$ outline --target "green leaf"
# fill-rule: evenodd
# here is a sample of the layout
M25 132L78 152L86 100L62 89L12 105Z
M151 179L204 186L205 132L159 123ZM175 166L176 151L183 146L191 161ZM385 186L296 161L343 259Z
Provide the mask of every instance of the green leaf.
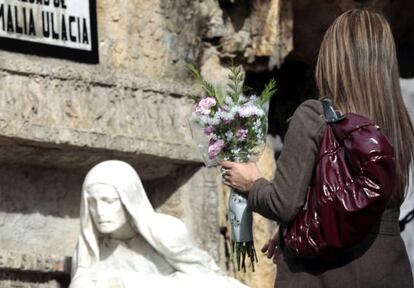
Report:
M233 89L233 91L237 89L237 88L233 83L229 83L228 86L232 91Z
M210 97L216 97L215 93L215 89L213 85L205 80L203 78L200 73L193 64L187 64L186 66L192 74L196 80L198 80L200 83L204 92Z
M192 94L188 94L187 97L195 101L199 101L200 100L200 96Z
M269 102L271 98L276 92L277 91L276 86L276 81L273 79L271 79L266 85L259 98L259 104L262 106L268 102Z
M201 82L203 80L201 76L201 75L193 64L186 64L186 66L192 74L196 80L197 80Z
M223 107L224 105L224 98L223 93L220 87L215 87L215 97L219 106L219 107Z
M201 84L203 89L208 96L212 97L216 97L215 93L215 89L214 86L210 83L204 80L202 80Z
M187 68L188 68L195 78L195 79L199 81L204 92L205 92L207 96L215 98L217 102L220 107L224 106L224 98L223 93L220 87L217 87L205 80L203 78L200 73L195 67L195 66L191 64L186 64ZM201 99L199 97L195 98L191 98L197 100Z
M242 72L242 70L240 66L236 66L235 67L234 62L231 62L228 68L230 70L229 79L232 81L228 85L231 91L230 90L230 95L234 102L237 103L243 91L243 84L244 76Z

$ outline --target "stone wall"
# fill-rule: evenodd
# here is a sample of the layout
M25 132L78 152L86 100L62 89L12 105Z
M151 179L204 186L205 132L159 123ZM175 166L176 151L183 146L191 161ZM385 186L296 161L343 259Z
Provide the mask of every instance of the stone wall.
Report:
M95 164L106 159L118 159L130 162L139 173L155 206L184 220L198 245L207 250L220 262L218 245L220 238L217 205L217 175L213 171L201 169L199 157L191 142L187 127L187 119L192 103L184 96L194 90L188 83L185 62L194 62L201 48L193 1L139 1L97 1L100 64L88 65L68 61L0 51L0 160L2 164L0 171L0 240L1 244L0 287L66 287L69 281L70 259L75 247L79 231L79 213L81 185L86 172ZM209 221L201 221L203 217L195 217L198 210L210 215ZM60 260L61 270L53 269L55 256Z
M178 79L182 80L187 77L185 64L196 60L201 49L201 39L198 35L199 24L198 9L198 1L184 0L179 1L167 0L156 0L152 1L146 0L137 2L124 0L117 1L111 0L97 1L99 38L100 63L98 73L103 68L113 71L122 72L135 75L140 75L165 81L168 77L173 83Z
M185 63L193 63L212 74L222 71L222 60L235 58L244 64L245 68L262 71L279 65L292 48L292 18L290 1L273 0L259 1L163 0L128 1L100 0L96 3L97 16L99 64L93 65L20 53L0 51L0 188L0 287L66 287L69 282L70 258L74 250L79 231L79 210L81 185L86 172L98 162L109 159L119 159L129 162L140 175L150 199L157 210L181 218L187 226L196 244L209 252L224 270L228 261L225 249L227 200L224 195L220 175L215 168L211 169L202 168L201 159L191 140L186 121L192 109L192 103L185 95L199 92L185 67ZM204 65L208 59L216 59L215 66ZM257 280L251 287L265 287ZM274 276L273 272L265 281L271 283Z

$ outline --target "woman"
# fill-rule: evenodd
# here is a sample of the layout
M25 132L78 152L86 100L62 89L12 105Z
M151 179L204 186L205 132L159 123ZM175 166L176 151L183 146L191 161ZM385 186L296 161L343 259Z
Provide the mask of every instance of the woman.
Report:
M194 246L184 224L178 219L168 215L155 212L149 201L139 177L133 168L125 162L112 160L103 162L91 169L86 177L82 187L81 210L81 231L72 264L72 277L71 288L148 287L217 287L242 288L246 286L233 279L221 275L218 267L212 258L204 251Z
M392 198L383 214L378 231L373 230L366 238L349 251L332 262L312 261L301 260L289 255L284 251L275 250L277 236L272 237L263 249L278 265L275 287L281 288L288 287L413 287L413 280L405 247L399 233L398 221L399 207L403 201L409 176L409 169L414 157L414 131L401 96L395 46L390 28L383 16L369 10L350 10L338 17L327 31L320 48L316 70L316 80L321 97L330 96L334 107L344 113L351 112L365 115L381 127L381 131L389 138L395 150L397 167L396 183ZM222 165L225 170L224 183L240 191L248 193L248 201L253 210L268 218L285 223L290 223L304 204L306 191L310 183L320 142L326 126L320 101L308 100L299 106L291 120L273 183L265 181L254 163L243 164L223 161Z

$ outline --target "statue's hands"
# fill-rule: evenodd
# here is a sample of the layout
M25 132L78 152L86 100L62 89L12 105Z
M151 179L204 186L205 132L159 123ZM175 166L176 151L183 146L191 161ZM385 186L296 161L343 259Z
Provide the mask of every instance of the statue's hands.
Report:
M265 243L261 249L262 253L266 253L268 259L270 259L272 258L274 264L277 264L277 254L278 246L279 230L279 226L277 226L267 243Z
M116 272L111 272L107 270L102 270L104 271L98 271L91 273L87 274L87 276L85 280L88 280L90 284L82 286L84 288L124 288L125 286L123 282L119 276Z
M124 288L123 281L118 278L114 277L106 280L104 286L96 286L99 288Z
M107 271L102 271L95 276L96 282L95 288L124 288L125 286L123 282L119 276L115 273Z

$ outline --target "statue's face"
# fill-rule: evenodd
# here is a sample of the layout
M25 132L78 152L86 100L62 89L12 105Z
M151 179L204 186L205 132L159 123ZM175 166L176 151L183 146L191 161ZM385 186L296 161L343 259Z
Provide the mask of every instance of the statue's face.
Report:
M123 225L127 223L127 215L118 194L115 189L111 186L103 184L93 184L87 191L87 198L89 210L91 216L96 227L98 231L104 234L110 234L120 229Z

